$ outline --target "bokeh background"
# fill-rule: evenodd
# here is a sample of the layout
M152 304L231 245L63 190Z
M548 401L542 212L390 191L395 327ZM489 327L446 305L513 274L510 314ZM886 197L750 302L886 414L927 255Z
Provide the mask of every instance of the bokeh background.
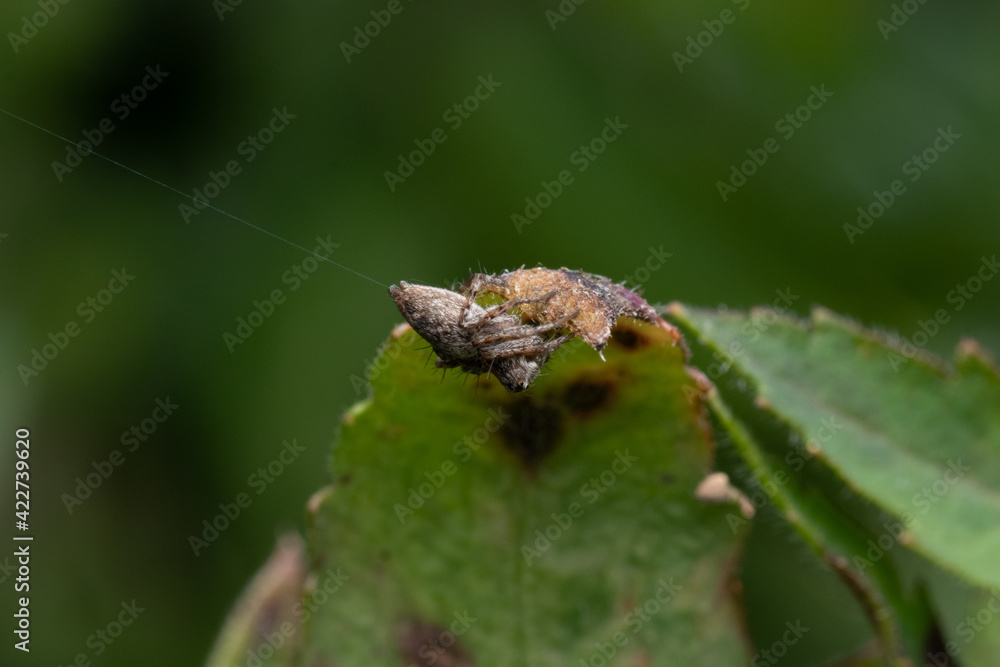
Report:
M18 426L31 429L32 653L23 656L4 641L3 664L69 664L81 652L100 665L193 665L202 662L229 607L283 531L302 527L305 501L328 480L330 452L342 411L366 394L359 379L392 326L402 320L383 286L401 279L446 287L479 267L494 271L528 264L582 269L641 284L649 301L741 308L773 302L779 289L799 295L792 309L803 316L818 303L894 335L910 336L940 308L949 316L925 347L944 356L966 335L1000 351L1000 278L987 282L959 308L950 294L999 251L1000 7L994 1L821 3L746 1L436 3L400 0L390 22L347 58L344 46L387 8L387 2L66 2L33 33L24 23L42 10L36 1L10 0L0 7L0 107L76 142L109 117L114 126L97 150L188 195L234 159L242 167L211 204L309 250L320 236L340 245L331 258L365 277L324 262L295 289L282 279L307 253L209 209L184 220L181 196L92 155L58 180L52 163L66 159L67 143L0 113L0 392L0 484L5 534L13 533L13 440ZM864 640L864 621L839 610L844 600L810 556L778 526L764 523L750 537L745 575L748 598L771 612L747 620L752 636L766 638L787 619L813 615L823 627L789 664L810 664L842 642ZM215 541L195 555L188 539L244 491L253 501ZM26 385L17 369L72 319L81 332ZM288 298L232 353L222 338L277 288ZM843 229L898 178L907 190L853 243ZM70 514L63 498L117 448L125 461ZM773 136L780 148L724 201L717 184ZM180 407L132 453L119 440L167 397ZM144 611L100 656L89 638L133 599ZM392 190L385 175L439 127L448 138ZM77 308L123 267L136 278L90 321ZM249 478L294 438L305 450L259 493ZM527 226L511 221L564 169L574 180ZM572 154L600 134L608 118L628 125L581 173ZM295 116L250 162L239 146L268 124L277 108ZM902 170L949 128L960 136L914 181ZM121 119L112 105L158 66L169 74ZM3 635L10 638L15 594L7 547L0 549ZM500 83L457 128L446 111L475 93L481 77ZM808 101L813 87L833 94L791 134L775 125ZM653 250L671 254L656 270L643 274Z

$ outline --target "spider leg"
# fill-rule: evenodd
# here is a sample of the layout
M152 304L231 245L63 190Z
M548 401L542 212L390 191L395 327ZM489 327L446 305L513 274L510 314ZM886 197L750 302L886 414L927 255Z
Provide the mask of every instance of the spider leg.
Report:
M556 329L561 328L568 322L582 312L581 309L577 309L572 312L552 322L535 326L534 329L536 333L541 333Z
M484 272L472 273L469 278L465 280L459 288L459 292L463 292L473 291L477 292L492 282L492 276Z
M460 288L460 290L467 291L466 300L460 312L458 323L460 327L464 328L469 311L474 303L477 295L489 282L490 276L483 273L478 273L470 276Z
M530 296L516 297L505 302L489 308L477 324L478 328L482 326L491 319L508 312L513 308L522 304L531 303L546 303L554 297L558 292L558 290L553 290L541 296ZM578 309L574 315L579 313Z
M485 359L494 360L500 358L506 358L520 356L536 357L549 355L573 336L566 335L548 340L537 338L522 338L511 340L493 342L485 344L480 347L480 355Z
M535 337L539 334L563 327L567 322L580 313L580 308L553 322L540 325L530 325L514 324L505 329L495 327L483 331L477 324L476 330L472 336L472 343L478 347L485 345Z
M472 334L472 342L479 349L481 346L536 337L536 328L530 325L524 325L519 324L512 324L506 328L501 328L495 327L484 330L478 330Z
M502 315L506 315L510 309L523 303L534 302L546 302L556 295L558 291L554 290L539 297L518 297L488 309L475 323L472 338L474 344L480 344L528 337L558 328L580 313L578 309L554 322L540 325L522 325L516 316L510 315L517 323L505 327L502 331L486 333L487 327L498 328L495 324L494 319Z

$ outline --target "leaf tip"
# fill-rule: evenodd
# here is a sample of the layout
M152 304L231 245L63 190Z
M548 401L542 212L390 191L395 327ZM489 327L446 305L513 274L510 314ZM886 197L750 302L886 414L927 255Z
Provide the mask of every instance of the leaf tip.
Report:
M356 418L365 412L372 404L372 399L368 398L354 404L349 408L345 412L342 418L343 423L349 426L354 425Z
M971 338L963 338L958 344L956 348L955 357L956 365L961 368L977 367L987 369L994 375L1000 375L1000 367L998 367L996 360L992 353L976 340Z
M230 613L206 663L207 667L227 667L238 662L248 652L252 652L267 642L267 637L286 625L299 629L302 620L292 618L293 605L301 599L306 577L306 548L302 539L294 532L280 537L274 550L268 560L249 583ZM286 657L301 642L301 636L289 642L280 654Z
M306 503L307 511L310 515L314 515L318 513L322 504L328 496L332 493L333 489L332 486L326 486L313 493Z
M670 316L684 319L687 315L687 311L684 305L678 301L673 301L664 306L663 313Z
M412 331L412 329L408 323L404 322L396 325L392 330L390 336L393 340L397 340L401 338L409 331Z
M727 474L722 472L714 472L709 474L700 482L695 491L695 497L702 502L718 504L725 503L732 503L738 506L742 515L748 519L755 515L755 507L749 498L739 489L732 485Z

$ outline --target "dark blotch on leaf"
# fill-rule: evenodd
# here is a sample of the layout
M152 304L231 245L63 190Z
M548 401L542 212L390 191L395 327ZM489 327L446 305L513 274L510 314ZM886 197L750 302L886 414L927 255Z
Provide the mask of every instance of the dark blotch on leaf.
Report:
M433 665L440 667L473 667L473 663L454 634L444 627L421 621L415 620L407 623L398 639L398 645L402 659L402 664L408 666L429 667Z
M566 389L563 395L563 401L572 412L585 415L593 412L607 405L612 401L616 386L616 382L609 380L579 379L570 384Z
M927 656L947 656L947 650L946 641L942 634L938 624L932 624L925 634L923 650ZM938 662L943 666L949 666L958 664L951 661L950 658L946 657L947 662Z
M536 469L538 465L556 446L562 434L562 414L555 408L537 403L528 397L510 404L511 417L503 423L501 430L504 446L516 455L524 467L530 470Z
M615 344L627 350L635 350L648 345L649 339L633 328L627 327L619 327L612 330L611 340Z

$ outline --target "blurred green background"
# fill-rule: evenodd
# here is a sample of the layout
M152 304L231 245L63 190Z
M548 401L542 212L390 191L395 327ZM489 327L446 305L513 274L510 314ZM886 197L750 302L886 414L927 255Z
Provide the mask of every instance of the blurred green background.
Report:
M188 194L235 159L241 169L210 203L310 250L319 236L340 244L331 257L369 280L325 262L297 286L282 277L307 254L209 209L185 220L177 207L191 201L92 155L58 180L52 162L66 160L67 143L0 113L0 288L2 379L0 482L5 509L13 506L14 429L31 429L32 653L27 657L3 645L4 664L69 664L81 653L101 665L199 664L234 599L284 530L302 527L305 502L327 479L330 448L343 410L366 394L357 381L399 315L383 286L401 279L446 287L479 267L494 271L526 265L566 266L641 283L649 301L743 308L773 302L779 289L794 292L799 315L819 303L887 332L909 337L940 308L949 316L926 346L947 356L963 336L1000 351L1000 280L989 281L960 307L954 295L1000 248L998 169L1000 89L1000 6L990 1L908 3L890 32L894 4L761 2L562 2L553 2L463 3L384 3L68 2L34 32L23 23L41 11L39 3L15 0L0 7L0 107L75 141L111 119L97 151ZM776 522L765 523L752 536L748 596L774 607L774 627L805 612L793 606L821 570ZM196 556L188 538L244 491L253 503ZM26 385L17 369L71 320L81 331ZM222 338L277 288L287 299L231 353ZM125 461L70 514L62 498L117 448ZM843 229L898 178L906 189L853 244ZM771 137L780 147L724 202L717 185ZM385 175L439 127L447 138L402 182L389 187ZM101 655L89 639L133 599L144 611ZM134 452L119 441L166 397L179 406ZM511 222L564 169L574 178L529 226ZM136 278L90 321L78 305L99 293L122 266ZM285 108L294 118L249 162L239 146ZM903 166L949 128L959 135L914 182ZM628 125L582 172L578 150L600 135L607 118ZM273 461L292 438L305 449L261 490L250 476ZM779 121L809 101L812 86L833 94L790 134ZM120 99L157 67L168 74L122 117ZM0 575L4 636L10 637L14 596L10 554ZM363 48L344 54L374 13L388 22ZM464 102L480 85L479 77L499 83L486 99ZM657 270L643 274L653 250L672 254ZM475 107L458 126L449 110L457 103ZM766 619L748 619L751 632L767 638ZM845 634L864 635L855 617L843 619Z

